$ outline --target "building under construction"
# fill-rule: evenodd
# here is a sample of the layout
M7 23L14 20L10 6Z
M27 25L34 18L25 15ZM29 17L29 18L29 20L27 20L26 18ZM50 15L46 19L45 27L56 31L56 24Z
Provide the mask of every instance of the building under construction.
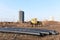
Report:
M19 22L24 22L24 11L19 11Z

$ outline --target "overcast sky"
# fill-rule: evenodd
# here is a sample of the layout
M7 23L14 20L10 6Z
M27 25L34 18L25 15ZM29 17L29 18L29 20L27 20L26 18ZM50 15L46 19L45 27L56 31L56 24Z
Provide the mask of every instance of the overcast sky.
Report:
M42 20L47 19L49 20L52 15L56 21L57 20L60 21L60 0L0 0L0 21L5 21L3 20L10 21L17 21L18 20L18 16L19 10L23 10L25 13L25 19L26 21L31 19L32 18L38 18L38 20Z

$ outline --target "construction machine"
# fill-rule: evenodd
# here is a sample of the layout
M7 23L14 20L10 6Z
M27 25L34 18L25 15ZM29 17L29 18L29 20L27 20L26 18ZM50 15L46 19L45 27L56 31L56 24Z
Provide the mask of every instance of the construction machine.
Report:
M31 18L31 23L33 24L37 24L37 18L33 18L32 20Z
M33 26L37 26L37 22L38 24L37 18L32 18L30 21L30 22L32 26L33 28Z

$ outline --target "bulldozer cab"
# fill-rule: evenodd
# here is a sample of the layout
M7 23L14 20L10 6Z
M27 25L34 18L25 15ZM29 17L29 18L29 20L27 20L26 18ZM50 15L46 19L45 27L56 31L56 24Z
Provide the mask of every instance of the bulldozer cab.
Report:
M32 20L31 18L31 23L33 24L37 24L37 18L33 18Z

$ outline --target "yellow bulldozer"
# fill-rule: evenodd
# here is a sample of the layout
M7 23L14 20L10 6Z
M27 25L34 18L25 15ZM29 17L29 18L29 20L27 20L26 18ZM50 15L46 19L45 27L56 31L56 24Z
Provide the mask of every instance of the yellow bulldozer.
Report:
M30 21L30 22L32 26L32 27L37 26L37 18L32 18Z
M32 18L30 21L30 22L33 28L34 25L35 27L39 25L42 26L42 22L37 20L37 18Z
M33 24L37 24L37 18L33 18L32 20L31 18L31 23Z

